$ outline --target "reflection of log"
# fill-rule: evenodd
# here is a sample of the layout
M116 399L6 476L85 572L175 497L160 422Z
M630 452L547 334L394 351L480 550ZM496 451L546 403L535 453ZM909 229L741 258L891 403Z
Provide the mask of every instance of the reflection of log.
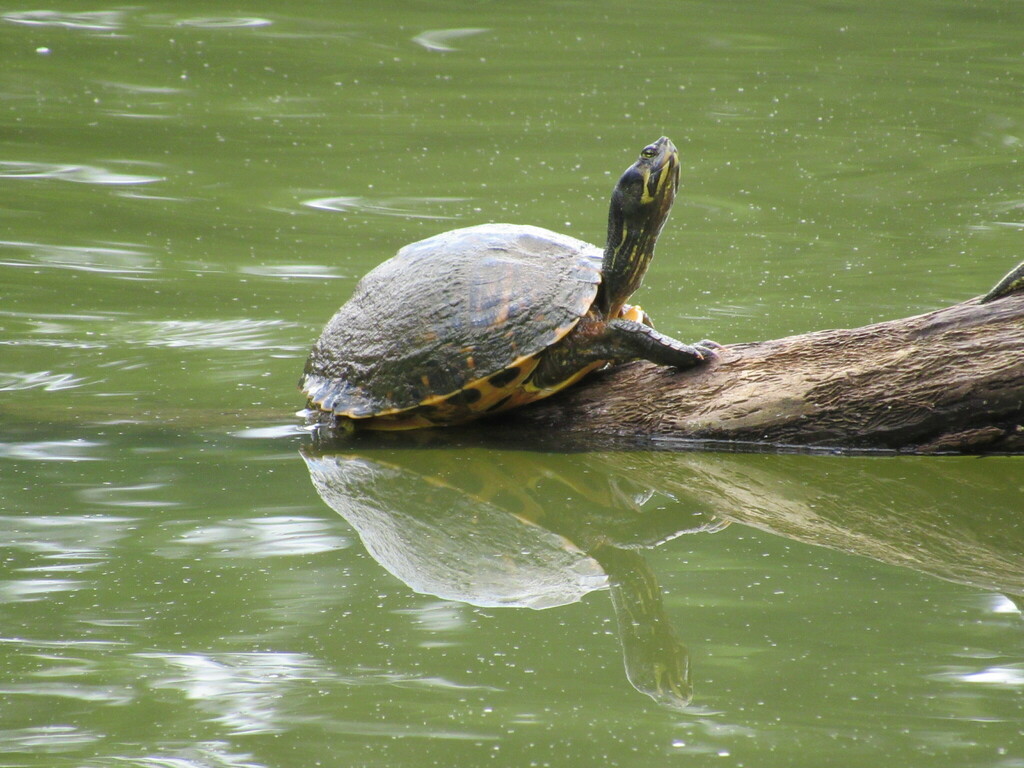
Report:
M639 452L614 454L617 472L672 496L686 509L747 525L797 541L853 554L1020 599L1024 594L1024 528L1020 524L1020 500L1024 485L1016 457L990 457L983 459L942 458L759 456L725 453L684 452L680 453Z
M722 350L721 360L706 368L681 373L640 362L611 370L550 399L516 412L523 425L577 435L647 435L685 440L754 442L767 444L914 450L919 451L1024 452L1024 293L1019 292L985 304L973 300L926 314L853 329L827 330L763 342L729 345Z

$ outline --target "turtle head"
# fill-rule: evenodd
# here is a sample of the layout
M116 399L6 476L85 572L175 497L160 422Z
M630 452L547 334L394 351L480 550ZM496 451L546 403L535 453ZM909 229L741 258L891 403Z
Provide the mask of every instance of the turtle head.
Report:
M610 316L618 312L622 305L640 285L654 252L655 243L667 218L675 197L679 182L679 161L677 149L668 138L662 137L642 150L636 162L623 173L612 194L609 215L608 234L603 263L603 282L600 300L604 311Z

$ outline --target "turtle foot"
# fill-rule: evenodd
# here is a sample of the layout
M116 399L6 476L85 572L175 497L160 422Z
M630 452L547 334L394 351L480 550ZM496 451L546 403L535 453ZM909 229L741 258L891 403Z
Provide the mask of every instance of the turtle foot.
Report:
M708 339L704 339L692 345L701 355L706 362L719 358L720 356L717 350L723 349L723 345Z

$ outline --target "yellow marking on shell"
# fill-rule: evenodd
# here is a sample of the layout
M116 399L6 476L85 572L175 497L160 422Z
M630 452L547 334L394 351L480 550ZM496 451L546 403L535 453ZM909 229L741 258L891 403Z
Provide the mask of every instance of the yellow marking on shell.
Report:
M503 387L496 387L485 378L470 383L463 389L447 395L432 396L416 407L402 411L392 411L367 417L348 417L360 428L393 431L465 423L485 414L497 414L545 398L575 383L589 373L603 366L607 361L596 361L554 385L541 388L532 385L529 380L539 361L538 357L520 357L510 367L518 367L520 372L513 381ZM479 397L472 403L446 401L450 398L456 398L467 389L479 392Z
M527 381L517 388L509 402L502 406L500 410L504 410L548 397L574 384L588 374L606 365L610 361L604 360L598 360L575 372L565 379L547 387L540 388ZM645 313L641 306L624 304L618 312L618 317L640 323L644 322Z
M337 417L350 419L357 428L389 431L404 430L465 423L484 415L499 413L549 396L574 383L591 371L604 365L605 361L596 362L559 383L542 389L532 386L527 382L539 363L542 352L531 355L524 355L515 359L504 368L486 377L469 382L466 386L448 393L431 395L412 408L392 408L365 417L339 411L332 411ZM490 382L490 378L513 369L519 370L514 378L499 387ZM465 393L470 391L480 393L474 402L465 402L472 397L465 397ZM577 323L573 323L551 343L567 335ZM467 357L467 364L473 367L472 357Z
M420 380L422 384L426 388L430 388L430 380L428 375L425 374L421 376Z
M602 367L609 362L605 360L600 360L592 363L561 381L547 387L539 388L528 382L522 389L525 399L519 400L516 404L522 404L545 398L558 392L572 385L589 373Z
M511 363L507 369L518 368L520 372L512 381L501 387L495 387L486 377L472 382L458 390L425 398L420 404L407 409L394 409L363 417L342 413L336 415L351 419L358 427L377 430L402 430L463 423L473 420L486 412L496 413L526 402L538 399L538 395L532 394L523 399L515 398L516 393L522 388L524 380L532 374L539 361L537 356L522 356ZM472 402L465 402L464 394L468 391L478 392L479 396ZM492 407L511 394L510 400L497 409L490 411Z

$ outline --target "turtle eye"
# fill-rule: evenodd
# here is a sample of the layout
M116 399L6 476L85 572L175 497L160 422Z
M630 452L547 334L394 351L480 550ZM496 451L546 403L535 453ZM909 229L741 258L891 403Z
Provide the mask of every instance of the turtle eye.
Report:
M657 156L658 152L657 148L653 145L649 145L641 151L641 157L649 159L653 158Z

